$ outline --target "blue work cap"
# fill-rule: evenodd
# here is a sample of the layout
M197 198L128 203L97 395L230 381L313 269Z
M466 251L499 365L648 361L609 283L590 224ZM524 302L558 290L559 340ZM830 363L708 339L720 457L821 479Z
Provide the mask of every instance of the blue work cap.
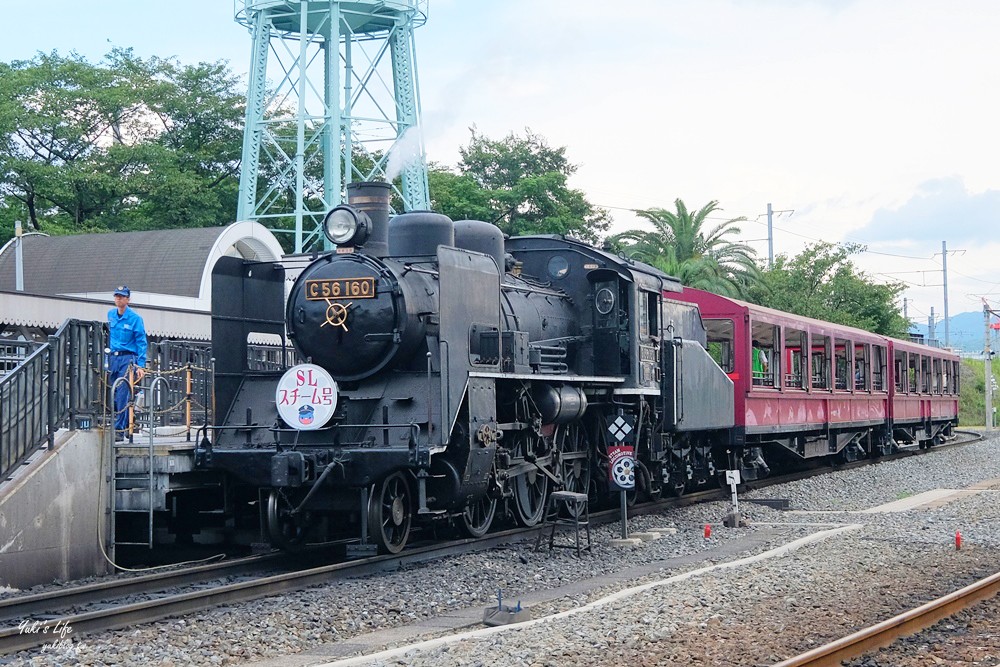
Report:
M114 290L114 295L121 295L130 298L130 289L126 286L119 286Z

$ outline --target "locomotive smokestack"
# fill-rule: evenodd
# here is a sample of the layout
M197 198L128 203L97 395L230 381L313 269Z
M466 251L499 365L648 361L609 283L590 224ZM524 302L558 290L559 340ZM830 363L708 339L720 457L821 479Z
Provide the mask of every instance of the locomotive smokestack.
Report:
M347 185L348 205L366 213L370 218L372 225L369 237L363 247L365 254L381 258L388 256L388 223L390 210L391 184L384 182L355 182Z

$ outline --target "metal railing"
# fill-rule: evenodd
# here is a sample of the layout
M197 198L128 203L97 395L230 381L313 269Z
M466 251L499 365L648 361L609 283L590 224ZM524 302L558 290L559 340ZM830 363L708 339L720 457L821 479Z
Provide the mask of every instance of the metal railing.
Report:
M150 408L157 410L159 425L174 425L191 421L192 415L197 422L212 423L213 413L213 385L212 370L213 356L210 343L180 340L163 340L149 345L148 360L153 371L159 373L167 382L146 398ZM250 344L247 351L248 368L252 370L282 370L299 362L294 348L272 345ZM169 410L170 406L177 406L186 403L186 410Z
M190 428L192 421L210 423L212 416L212 379L211 374L212 356L210 344L191 341L164 340L150 344L148 358L152 362L147 364L165 380L147 399L148 407L157 413L156 423L162 426L184 424ZM178 410L170 409L177 406L183 406Z
M20 359L0 379L0 480L19 465L41 445L54 446L55 431L65 426L77 429L82 419L94 424L106 397L104 358L107 336L104 323L68 319L45 343L1 344L0 353ZM153 410L160 425L191 424L192 419L212 423L212 352L209 344L189 341L166 341L150 344L148 356L153 370L165 378L146 398L148 404L144 409ZM263 370L282 369L298 362L293 347L250 345L248 349L249 368Z
M101 394L101 354L104 338L103 325L98 322L67 320L48 340L0 379L0 477L5 476L39 446L45 444L52 449L56 431L67 423L75 427L77 417L93 417L99 405Z
M25 360L29 354L42 344L33 341L21 340L10 340L0 343L0 377L10 372Z

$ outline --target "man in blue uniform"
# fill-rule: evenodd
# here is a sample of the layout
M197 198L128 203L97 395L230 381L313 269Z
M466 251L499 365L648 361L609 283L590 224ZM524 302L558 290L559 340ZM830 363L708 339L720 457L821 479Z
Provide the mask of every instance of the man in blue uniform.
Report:
M112 387L117 379L127 376L130 369L134 370L132 381L137 384L144 377L147 351L147 339L142 318L129 307L130 291L127 286L119 286L114 293L115 308L108 311L110 355L109 362L109 383ZM115 440L123 440L129 419L127 407L130 393L129 383L125 381L119 385L114 397L115 417Z

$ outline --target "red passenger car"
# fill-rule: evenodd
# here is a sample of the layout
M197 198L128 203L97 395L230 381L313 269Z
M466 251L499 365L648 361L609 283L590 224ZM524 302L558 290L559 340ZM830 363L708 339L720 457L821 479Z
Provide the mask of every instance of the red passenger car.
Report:
M890 417L893 430L893 437L896 442L917 443L925 447L952 435L952 431L958 422L959 387L959 359L957 355L938 349L915 343L889 339L892 362L890 369L890 389L892 396L890 407Z
M735 424L728 444L742 459L743 474L750 480L767 473L768 463L790 455L800 459L837 455L847 460L890 451L894 446L916 443L923 447L950 435L958 416L958 355L935 348L887 338L867 331L795 315L685 287L677 299L698 304L706 328L709 351L734 383Z

